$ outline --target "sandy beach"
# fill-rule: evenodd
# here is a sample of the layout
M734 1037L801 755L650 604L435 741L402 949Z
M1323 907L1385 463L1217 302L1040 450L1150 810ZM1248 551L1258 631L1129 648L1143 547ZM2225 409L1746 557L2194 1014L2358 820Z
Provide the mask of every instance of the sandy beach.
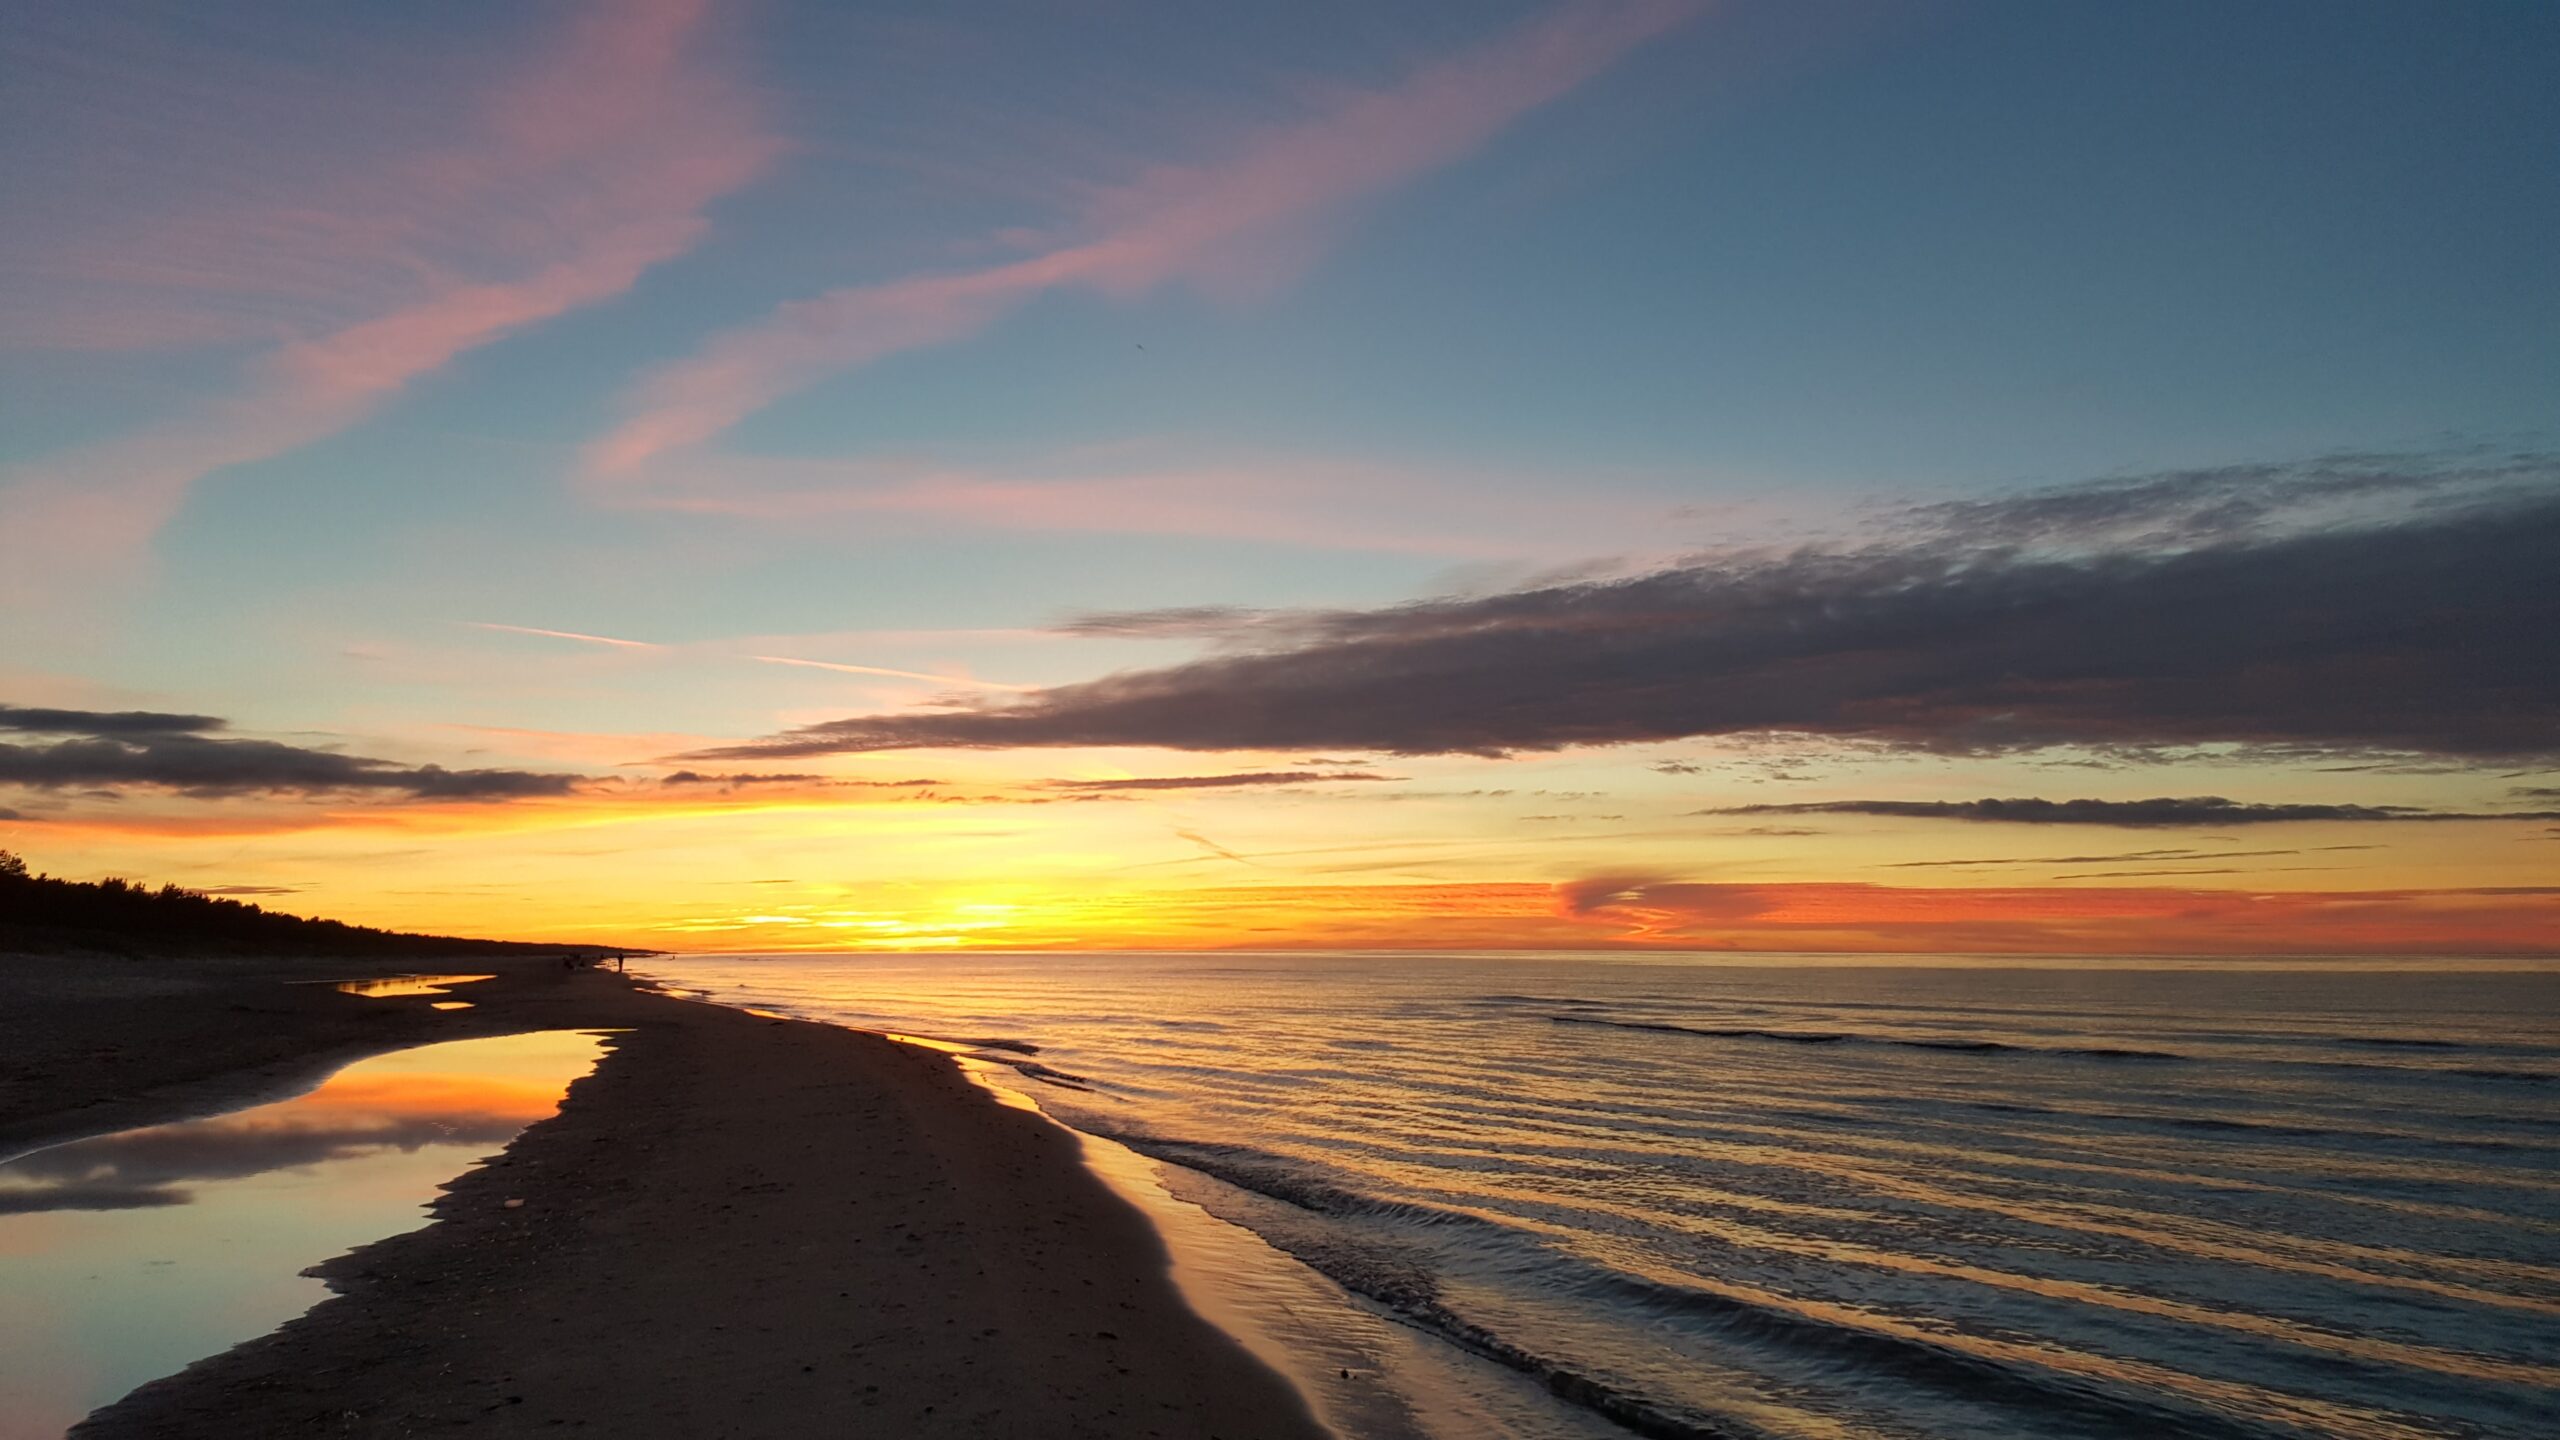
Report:
M485 1434L1038 1436L1291 1437L1322 1435L1293 1388L1184 1306L1150 1225L1081 1165L1074 1136L1036 1115L1001 1105L942 1056L867 1034L671 998L601 972L515 959L438 966L239 961L100 962L1 960L0 1153L193 1114L279 1093L361 1055L420 1043L570 1026L623 1031L559 1111L449 1188L429 1225L327 1262L333 1297L285 1327L141 1389L79 1427L79 1436L407 1435L462 1425ZM474 1008L438 1012L431 997L363 998L305 982L424 968L495 975L454 992Z

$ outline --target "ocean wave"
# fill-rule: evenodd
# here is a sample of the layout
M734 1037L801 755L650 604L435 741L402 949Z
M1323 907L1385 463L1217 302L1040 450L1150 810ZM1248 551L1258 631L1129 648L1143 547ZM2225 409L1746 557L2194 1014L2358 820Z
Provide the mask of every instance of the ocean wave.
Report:
M1847 1032L1775 1030L1755 1027L1706 1027L1583 1016L1551 1015L1546 1018L1557 1024L1600 1026L1628 1030L1684 1034L1710 1038L1767 1040L1806 1045L1865 1044L1968 1054L2024 1054L2112 1060L2185 1061L2192 1057L2174 1052L2111 1046L2036 1046L1992 1040L1908 1038Z
M1628 1303L1652 1312L1705 1323L1728 1339L1795 1352L1829 1370L1857 1376L1862 1384L1885 1380L1926 1388L1961 1403L1991 1405L2041 1418L2058 1431L2115 1435L2162 1434L2202 1437L2263 1437L2276 1433L2259 1426L2107 1390L2097 1384L1920 1340L1837 1322L1757 1300L1611 1273L1604 1283Z
M1866 971L1489 958L1460 968L1262 961L1245 986L1178 958L1087 965L938 959L812 961L807 986L730 985L763 976L708 962L681 976L732 1002L764 993L861 1026L1044 1042L945 1044L1043 1083L1013 1082L1064 1122L1163 1162L1167 1186L1331 1278L1372 1314L1522 1376L1476 1377L1490 1391L1553 1390L1552 1435L1763 1436L2370 1435L2543 1433L2559 1391L2535 1378L2454 1380L2394 1353L2486 1357L2484 1373L2552 1347L2550 1165L2560 1154L2560 1047L2533 1025L2560 997L2560 978L2259 977L2183 990L2111 970L2046 979L1944 966ZM2286 1338L2300 1326L2365 1335L2352 1355Z
M2163 1063L2208 1063L2186 1053L2128 1046L2044 1046L1984 1039L1952 1038L1912 1038L1843 1031L1795 1031L1746 1026L1714 1027L1580 1015L1547 1015L1552 1023L1724 1039L1759 1040L1804 1045L1872 1045L1955 1054L2010 1055ZM2560 1072L2489 1066L2436 1066L2352 1060L2253 1056L2235 1063L2343 1071L2418 1080L2463 1080L2539 1084L2560 1083ZM2495 1049L2442 1040L2386 1037L2345 1037L2336 1043L2438 1052Z
M1548 1279L1586 1299L1711 1331L1725 1343L1795 1355L1796 1361L1865 1386L1879 1380L1926 1389L1955 1402L2033 1414L2052 1428L2103 1435L2188 1435L2215 1440L2265 1440L2277 1431L2013 1363L1705 1289L1671 1286L1605 1267L1588 1269L1573 1281ZM1340 1284L1465 1349L1539 1380L1551 1391L1640 1435L1678 1440L1757 1440L1759 1428L1674 1407L1481 1325L1452 1307L1421 1249L1369 1239L1267 1232L1266 1238ZM1327 1219L1477 1231L1472 1248L1540 1248L1535 1239L1498 1220L1354 1189L1262 1149L1153 1135L1115 1135L1129 1148Z
M2481 1066L2441 1066L2396 1064L2373 1061L2334 1060L2280 1060L2267 1063L2298 1066L2309 1069L2352 1072L2367 1076L2385 1075L2397 1078L2478 1080L2537 1083L2560 1081L2560 1072Z
M1445 1302L1438 1279L1418 1250L1357 1236L1329 1235L1321 1242L1284 1231L1264 1234L1266 1239L1353 1292L1388 1308L1401 1318L1469 1352L1535 1378L1556 1396L1600 1415L1647 1440L1770 1440L1760 1428L1687 1412L1594 1377L1566 1361L1514 1342L1460 1315ZM1482 1217L1367 1194L1300 1170L1281 1158L1238 1146L1127 1134L1114 1137L1135 1150L1328 1219L1413 1222L1431 1226L1459 1225L1517 1239L1517 1232Z
M1057 1069L1039 1062L1001 1052L977 1051L968 1052L968 1058L1004 1066L1026 1077L1068 1089L1094 1093L1099 1087L1088 1077Z
M1928 1390L1958 1404L2003 1407L2061 1433L2174 1434L2218 1440L2264 1440L2278 1431L2114 1391L2092 1383L1919 1340L1840 1323L1749 1298L1659 1283L1613 1270L1576 1265L1587 1271L1562 1286L1590 1300L1707 1330L1726 1344L1792 1355L1799 1364L1869 1387L1879 1381ZM1595 1412L1638 1435L1668 1440L1757 1440L1766 1432L1728 1417L1702 1415L1593 1373L1569 1357L1548 1353L1471 1319L1450 1303L1422 1251L1369 1237L1328 1234L1320 1239L1283 1232L1265 1237L1346 1287L1480 1357L1536 1378L1557 1396ZM1363 1192L1248 1147L1140 1135L1120 1137L1130 1148L1328 1219L1463 1227L1513 1246L1536 1246L1534 1239L1496 1220Z
M1312 1173L1277 1155L1233 1144L1179 1140L1141 1133L1112 1133L1104 1129L1105 1136L1149 1156L1183 1166L1244 1189L1318 1214L1343 1218L1376 1219L1436 1227L1473 1227L1510 1234L1509 1228L1482 1217L1422 1202L1394 1199L1362 1191Z
M1000 1037L990 1038L960 1038L952 1042L972 1047L979 1050L995 1050L1008 1051L1024 1055L1035 1055L1041 1052L1042 1046L1026 1040Z

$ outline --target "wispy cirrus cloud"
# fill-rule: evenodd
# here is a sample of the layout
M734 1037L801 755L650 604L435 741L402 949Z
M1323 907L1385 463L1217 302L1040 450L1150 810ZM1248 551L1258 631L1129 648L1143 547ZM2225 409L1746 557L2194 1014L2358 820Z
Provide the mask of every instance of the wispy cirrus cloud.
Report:
M1790 815L1843 814L1895 818L1936 819L1998 824L2158 829L2301 823L2404 823L2560 819L2560 811L2464 811L2338 803L2283 803L2241 802L2222 797L2204 796L2121 800L2018 797L1959 801L1849 800L1753 804L1698 811L1709 815Z
M757 654L746 657L763 663L852 674L925 681L978 689L1022 693L1034 690L1034 686L992 681L957 675L793 657Z
M1497 473L1488 468L1372 461L1311 454L1186 455L1174 444L1134 441L1007 462L964 463L911 456L812 458L724 454L671 457L605 492L610 502L685 513L804 523L853 518L869 528L958 529L1198 537L1331 549L1427 555L1456 560L1511 560L1525 553L1563 557L1659 541L1677 507L1664 476L1578 471L1562 491L1552 475Z
M138 216L64 254L17 260L12 269L102 277L104 293L142 302L253 314L278 343L253 357L230 392L127 433L16 466L0 477L0 575L19 602L137 551L208 474L287 453L351 426L407 386L472 350L569 311L623 294L649 269L688 251L708 229L705 206L759 175L778 151L747 92L707 55L708 0L638 0L590 7L530 61L457 107L444 94L355 96L328 90L298 122L239 140L269 182L251 208L220 198L203 217ZM354 101L464 114L439 144L347 154L330 107ZM256 258L285 231L315 294L271 293L280 272ZM224 56L174 52L161 59L176 76L223 63ZM134 94L160 94L170 76L124 76ZM179 344L199 326L172 321L163 338ZM148 316L125 329L148 337Z
M2208 850L2186 847L2082 855L1966 857L1884 862L1877 868L1898 869L1933 868L1991 868L2025 866L2057 866L2114 863L2221 862L2247 858L2281 857L2334 852L2374 850L2374 845L2327 845L2314 847L2249 850Z
M840 289L781 307L764 322L731 332L640 385L627 420L590 447L590 468L608 480L627 480L659 457L706 443L749 415L835 371L973 336L1034 296L1066 287L1130 297L1176 283L1229 284L1259 256L1300 252L1310 228L1346 206L1465 156L1523 115L1570 92L1642 43L1691 19L1701 0L1580 0L1460 53L1424 66L1392 88L1349 94L1307 120L1278 128L1216 163L1162 166L1107 194L1090 209L1080 237L1009 263Z
M617 648L646 651L658 651L668 647L652 642L640 641L579 632L488 622L462 622L472 628L488 631L579 642Z
M957 674L758 653L741 653L727 647L736 642L714 641L679 645L555 629L499 623L460 622L473 629L682 658L737 660L847 674L920 681L972 689L1024 694L1039 687L976 678Z
M1403 778L1371 771L1329 771L1296 770L1204 775L1115 778L1090 780L1054 780L1043 782L1042 788L1075 792L1135 792L1280 787L1339 782L1386 782Z

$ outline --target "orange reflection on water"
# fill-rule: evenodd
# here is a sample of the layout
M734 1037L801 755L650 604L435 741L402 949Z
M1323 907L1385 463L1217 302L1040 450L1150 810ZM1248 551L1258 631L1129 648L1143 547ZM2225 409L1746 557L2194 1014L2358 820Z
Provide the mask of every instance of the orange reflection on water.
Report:
M370 979L333 982L333 988L339 992L374 998L408 997L443 994L449 986L493 979L491 974L420 974Z

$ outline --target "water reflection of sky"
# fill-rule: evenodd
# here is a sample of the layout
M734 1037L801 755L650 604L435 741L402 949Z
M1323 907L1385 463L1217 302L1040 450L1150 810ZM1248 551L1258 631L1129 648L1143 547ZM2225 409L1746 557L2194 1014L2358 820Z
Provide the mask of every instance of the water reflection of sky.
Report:
M493 979L491 974L419 974L392 977L332 982L335 989L341 992L374 998L409 997L447 993L445 987Z
M302 1270L348 1249L416 1226L438 1186L556 1107L568 1083L593 1065L602 1041L590 1033L555 1032L442 1043L358 1062L306 1095L219 1116L114 1134L34 1152L0 1165L0 1440L56 1436L83 1415L144 1382L279 1325L326 1295Z

